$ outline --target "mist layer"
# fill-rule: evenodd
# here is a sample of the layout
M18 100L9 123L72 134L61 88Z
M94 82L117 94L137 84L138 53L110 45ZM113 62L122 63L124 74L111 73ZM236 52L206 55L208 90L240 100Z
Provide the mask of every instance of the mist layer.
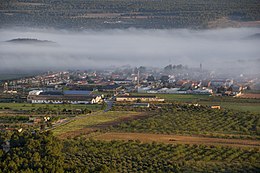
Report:
M162 67L168 64L183 64L192 67L198 67L201 62L205 68L217 70L220 69L230 71L230 70L239 71L242 73L259 73L260 55L259 38L251 37L260 32L260 28L232 28L216 30L190 30L184 29L162 30L141 30L137 29L117 30L109 30L97 31L89 30L76 32L74 31L47 29L38 29L14 28L12 29L0 29L0 70L7 70L17 69L22 70L49 70L72 69L104 68L112 66L130 65L135 66L149 66ZM56 44L34 44L5 42L9 39L25 38L43 40L47 40Z

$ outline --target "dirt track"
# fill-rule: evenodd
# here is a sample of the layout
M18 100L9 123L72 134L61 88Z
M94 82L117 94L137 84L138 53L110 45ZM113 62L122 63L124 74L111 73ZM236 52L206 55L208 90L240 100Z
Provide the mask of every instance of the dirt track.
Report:
M260 94L246 93L241 94L239 97L242 98L247 98L256 99L260 99Z
M256 140L250 140L234 139L214 138L204 137L188 136L170 135L156 134L136 133L122 133L110 132L112 133L107 133L101 134L95 137L95 139L111 141L109 140L127 140L125 141L132 140L139 140L142 142L151 142L155 141L156 142L160 142L170 144L194 144L215 145L219 145L241 147L252 147L259 148L260 150L260 141Z

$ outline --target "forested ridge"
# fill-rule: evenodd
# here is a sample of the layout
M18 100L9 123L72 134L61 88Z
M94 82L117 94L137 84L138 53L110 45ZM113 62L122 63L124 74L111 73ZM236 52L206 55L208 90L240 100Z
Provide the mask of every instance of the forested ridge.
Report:
M206 1L202 0L160 0L156 1L136 0L86 0L59 0L55 1L47 0L37 0L31 1L17 0L15 1L2 1L0 7L0 21L2 26L9 26L13 25L18 26L48 26L60 28L90 28L94 29L111 28L129 28L129 27L144 28L207 28L209 22L226 17L231 20L238 21L260 21L260 2L257 0L217 0L219 1L210 0Z

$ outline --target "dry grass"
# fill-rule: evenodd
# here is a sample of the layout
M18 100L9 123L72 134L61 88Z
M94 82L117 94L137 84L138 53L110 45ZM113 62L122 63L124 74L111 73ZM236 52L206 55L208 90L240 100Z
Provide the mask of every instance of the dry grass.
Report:
M242 94L238 97L243 98L250 98L253 99L251 98L256 99L260 99L260 94L256 93L244 93Z

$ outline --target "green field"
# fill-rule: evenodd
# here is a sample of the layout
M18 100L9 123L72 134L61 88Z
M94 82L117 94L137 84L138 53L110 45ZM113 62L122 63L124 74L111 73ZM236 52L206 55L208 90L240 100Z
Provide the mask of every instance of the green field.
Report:
M122 123L119 125L115 126L110 130L120 132L140 132L145 133L168 134L178 134L201 135L220 137L222 136L243 137L247 137L260 138L260 114L239 111L227 109L228 110L209 109L211 108L199 107L186 105L168 104L169 105L164 104L161 109L156 112L151 111L149 117L145 119L135 120L128 122Z
M106 112L101 111L91 114L81 115L75 118L75 119L68 123L58 127L53 130L54 135L58 136L62 134L65 134L69 132L75 132L79 130L83 130L86 128L87 128L100 124L120 120L120 118L134 116L139 114L141 113L133 112L125 112L121 111L113 112L114 111Z
M84 105L82 104L38 104L20 103L0 103L0 110L9 110L18 111L22 110L29 111L33 109L42 108L46 108L54 110L65 109L84 109L93 110L91 111L99 110L101 109L101 105L93 104Z
M211 96L207 95L189 94L157 94L155 95L161 98L163 98L167 101L171 101L184 102L197 102L203 99L207 99Z
M210 105L208 106L215 105L219 105L224 108L237 110L240 111L248 111L256 113L260 113L260 99L239 98L229 97L222 97L205 95L193 94L143 94L135 93L132 95L156 95L157 97L164 98L166 102L171 102L190 103L198 103L204 105Z
M219 105L223 108L232 109L239 111L247 111L255 113L260 113L260 103L239 103L233 102L235 103L231 102L215 102L211 101L213 102L207 101L209 102L200 101L202 102L198 102L199 104L204 105Z

